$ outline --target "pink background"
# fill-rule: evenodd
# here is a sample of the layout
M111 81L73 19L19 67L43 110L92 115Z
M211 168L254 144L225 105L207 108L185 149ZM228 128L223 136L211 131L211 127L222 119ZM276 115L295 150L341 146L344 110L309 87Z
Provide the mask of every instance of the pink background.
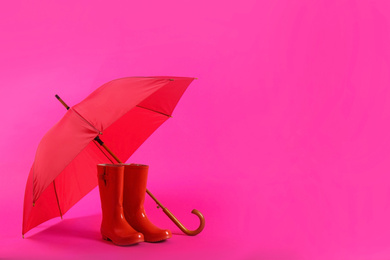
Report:
M231 1L79 1L7 1L0 4L1 39L0 43L1 117L0 232L0 258L57 259L72 259L138 257L168 259L390 259L390 112L389 72L390 66L390 1L347 0L323 1L253 0ZM130 247L117 247L103 241L99 235L100 215L100 200L96 189L65 215L63 220L48 221L21 238L22 208L25 183L39 141L47 130L63 116L64 109L53 96L58 93L69 105L76 104L103 83L121 76L169 75L197 77L179 103L172 118L153 134L129 161L150 164L148 188L189 228L195 228L198 220L189 212L195 207L206 216L206 228L200 235L193 237L184 236L148 198L146 203L148 215L156 223L173 231L176 235L166 243L146 244Z

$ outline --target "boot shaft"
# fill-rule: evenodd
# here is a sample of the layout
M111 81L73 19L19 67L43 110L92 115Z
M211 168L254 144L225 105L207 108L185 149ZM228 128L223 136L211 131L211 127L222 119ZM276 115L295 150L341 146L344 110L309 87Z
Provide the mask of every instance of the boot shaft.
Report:
M98 179L99 189L103 214L109 212L113 212L115 207L119 207L122 208L123 204L123 192L124 170L124 166L117 164L100 164L96 167L98 168Z
M132 207L138 207L143 206L145 198L147 184L148 172L149 166L140 164L121 164L124 165L124 196L123 198L124 200L124 205Z

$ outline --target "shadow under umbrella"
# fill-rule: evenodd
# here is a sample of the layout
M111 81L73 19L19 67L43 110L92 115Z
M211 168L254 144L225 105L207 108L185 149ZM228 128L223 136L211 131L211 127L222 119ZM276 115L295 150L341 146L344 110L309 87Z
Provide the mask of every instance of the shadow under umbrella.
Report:
M90 240L101 240L101 235L99 230L101 222L101 215L98 214L94 215L79 217L75 218L65 219L43 230L28 237L28 239L34 240L38 240L42 241L47 240L53 241L54 240L60 240L63 238L87 239Z

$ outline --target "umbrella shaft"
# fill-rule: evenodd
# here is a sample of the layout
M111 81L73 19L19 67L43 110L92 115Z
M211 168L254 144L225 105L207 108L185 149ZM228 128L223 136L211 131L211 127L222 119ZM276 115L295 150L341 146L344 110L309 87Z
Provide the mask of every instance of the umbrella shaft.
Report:
M94 139L112 156L118 163L122 163L122 161L107 147L98 136Z
M55 96L66 109L68 110L71 108L57 95L55 95Z

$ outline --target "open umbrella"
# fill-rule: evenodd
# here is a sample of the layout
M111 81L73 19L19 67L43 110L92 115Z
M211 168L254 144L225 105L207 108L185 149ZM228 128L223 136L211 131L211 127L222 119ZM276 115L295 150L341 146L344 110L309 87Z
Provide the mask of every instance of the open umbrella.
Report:
M182 95L194 78L182 77L128 77L111 81L98 88L80 103L70 108L60 98L56 96L68 110L62 119L49 130L42 139L37 148L35 159L28 177L25 191L22 234L50 219L64 214L76 203L97 185L96 170L96 165L100 163L119 162L126 161L147 138L163 123L169 118ZM202 214L195 209L191 212L200 218L200 226L194 232L187 229L147 190L148 194L152 197L167 216L185 233L189 235L196 235L204 229L204 219Z

